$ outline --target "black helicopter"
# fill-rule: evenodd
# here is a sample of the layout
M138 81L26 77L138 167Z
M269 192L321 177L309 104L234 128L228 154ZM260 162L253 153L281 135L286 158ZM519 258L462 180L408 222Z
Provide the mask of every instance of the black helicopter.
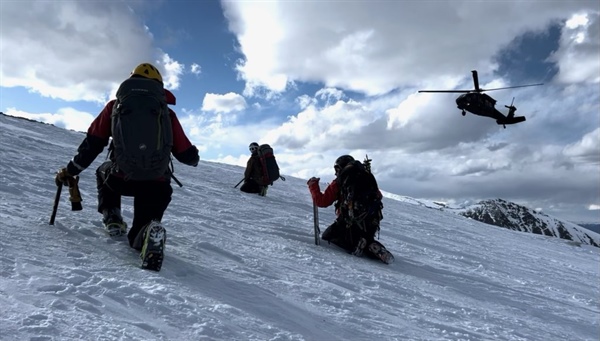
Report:
M523 116L515 116L515 111L518 109L513 105L514 99L510 106L505 105L509 110L508 115L505 115L495 108L496 100L482 92L489 91L506 89L526 87L543 85L543 83L516 86L488 89L480 89L479 84L477 70L471 70L475 88L472 90L420 90L419 93L464 93L456 99L457 107L462 110L462 115L465 116L467 111L476 115L488 117L495 119L498 125L503 125L505 129L507 124L513 124L525 121L527 119Z

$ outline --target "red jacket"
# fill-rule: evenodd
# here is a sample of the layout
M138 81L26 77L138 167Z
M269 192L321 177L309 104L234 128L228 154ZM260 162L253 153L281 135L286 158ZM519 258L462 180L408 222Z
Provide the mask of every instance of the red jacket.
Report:
M321 193L319 183L315 181L309 185L309 190L313 199L314 203L319 207L327 207L331 205L338 200L339 194L339 188L336 180L334 179L327 187L323 193ZM336 215L339 215L339 211L336 207Z
M111 116L112 110L115 100L111 100L105 106L97 117L93 121L88 129L86 137L78 148L78 153L69 163L66 170L72 175L76 175L88 167L103 150L108 145L111 134ZM197 149L189 140L185 134L181 125L174 111L169 108L172 126L173 142L172 155L179 161L185 164L193 166L197 165L199 158ZM165 89L167 104L175 105L176 101L175 96L169 91Z
M327 207L331 205L340 199L339 187L337 183L337 179L334 179L328 186L322 194L320 188L318 181L313 182L309 186L309 190L311 194L313 200L315 204L319 207ZM336 215L339 216L340 210L338 206L336 206ZM378 189L378 198L382 199L383 197L380 191Z

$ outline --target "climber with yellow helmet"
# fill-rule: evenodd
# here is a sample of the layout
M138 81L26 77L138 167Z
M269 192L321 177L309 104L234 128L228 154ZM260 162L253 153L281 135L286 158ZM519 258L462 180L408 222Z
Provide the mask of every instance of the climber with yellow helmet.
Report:
M163 80L161 75L158 69L151 64L149 63L143 63L136 66L136 67L131 73L131 77L143 77L156 80L160 82L162 85L163 81Z
M108 234L112 237L127 235L131 247L141 252L141 268L159 271L162 265L166 236L166 232L161 222L164 213L170 203L173 190L170 183L172 172L170 168L171 155L184 164L196 167L199 161L198 149L188 139L175 113L167 105L175 105L175 97L171 92L163 88L162 76L157 68L149 63L142 63L134 68L129 78L122 82L117 92L116 99L109 101L91 124L84 139L72 160L58 172L55 179L57 184L65 183L73 179L90 165L109 143L109 138L112 138L108 161L104 162L96 171L98 195L98 211L103 214L103 223ZM129 233L121 214L121 197L123 196L133 196L133 221Z

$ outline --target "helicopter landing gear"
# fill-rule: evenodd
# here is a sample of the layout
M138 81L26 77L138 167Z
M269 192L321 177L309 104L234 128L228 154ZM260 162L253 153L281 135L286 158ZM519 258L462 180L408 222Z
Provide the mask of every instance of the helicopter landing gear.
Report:
M461 116L465 116L466 114L465 110L462 110L461 114L463 115Z

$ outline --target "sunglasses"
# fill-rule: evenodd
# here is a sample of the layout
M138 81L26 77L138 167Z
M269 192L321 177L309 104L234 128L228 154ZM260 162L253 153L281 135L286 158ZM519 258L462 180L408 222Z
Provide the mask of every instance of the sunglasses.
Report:
M251 147L248 149L252 152L254 152L258 150L258 147L254 146L252 147Z

